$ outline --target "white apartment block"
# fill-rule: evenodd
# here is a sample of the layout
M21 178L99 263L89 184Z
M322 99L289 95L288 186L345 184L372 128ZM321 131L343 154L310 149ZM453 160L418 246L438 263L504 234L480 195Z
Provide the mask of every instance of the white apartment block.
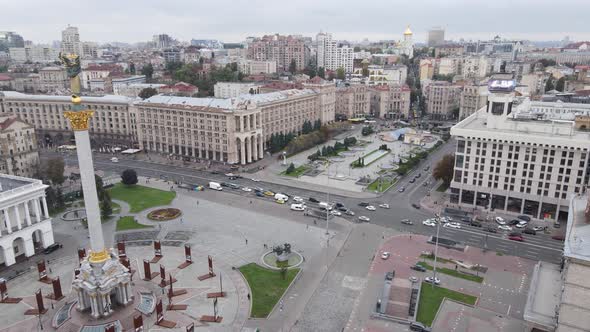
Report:
M368 86L361 84L354 84L347 86L340 86L336 88L336 97L335 110L336 114L343 115L350 119L351 118L361 117L370 114L370 92Z
M0 93L1 108L5 113L18 116L21 120L35 127L37 138L47 144L59 145L68 143L73 136L69 122L63 115L63 111L69 111L71 107L71 98L67 96L35 95L29 95L16 92L5 91ZM134 123L129 113L129 105L132 100L127 97L108 95L101 97L83 97L83 106L96 112L91 119L89 129L92 144L133 145L136 141Z
M402 85L406 83L407 74L408 68L404 65L369 65L368 68L369 73L368 80L368 84L372 86L383 85L391 85L395 86ZM357 68L354 75L362 75L362 68Z
M33 176L39 163L39 157L38 153L37 140L34 127L24 122L13 116L0 116L0 173L22 176Z
M65 68L61 67L46 67L39 70L40 79L39 86L39 90L47 92L52 92L63 91L69 87L69 79L66 72Z
M442 75L456 75L460 73L461 63L462 58L456 57L446 57L442 58L436 59L435 74Z
M424 87L424 94L426 98L426 109L432 120L439 120L443 121L453 119L453 111L459 106L461 90L461 87L445 81L434 81Z
M526 86L527 88L526 90L530 96L537 95L541 94L545 92L545 87L548 77L549 79L549 74L544 72L536 72L528 74L522 75L520 82L521 84Z
M354 56L353 48L346 46L342 46L338 47L337 41L332 39L332 34L328 33L320 33L316 35L317 49L317 68L321 67L327 70L335 71L339 68L344 68L346 73L353 73L353 64Z
M461 60L461 73L464 78L482 78L487 76L491 72L492 68L492 63L488 57L481 55L483 56L473 56L463 57Z
M35 63L45 63L58 61L59 50L47 46L38 45L26 46L22 48L9 48L9 56L12 61L18 63L23 63L29 61Z
M410 97L411 91L407 85L380 85L379 86L371 87L370 90L371 102L370 100L371 113L375 116L386 119L410 119Z
M61 53L68 54L77 54L81 56L82 46L80 40L79 32L77 27L68 26L65 30L62 31L61 49Z
M465 85L462 90L460 96L460 106L459 119L462 120L479 110L486 105L488 92L487 84L479 83L475 83L473 84Z
M277 61L249 60L240 60L238 64L239 71L243 73L248 75L265 74L275 74L277 71Z
M121 95L120 90L125 88L130 85L137 84L142 84L146 82L146 76L144 75L133 75L129 76L114 77L111 79L112 89L113 93L116 95Z
M30 257L54 243L54 239L52 226L44 191L48 187L39 180L3 174L0 174L0 265L9 266L15 264L19 257Z
M535 218L560 221L567 220L568 202L576 194L583 192L587 185L587 174L590 144L590 135L588 131L590 119L587 115L571 116L574 120L563 120L562 115L568 109L536 110L528 103L514 105L514 81L505 80L503 85L511 88L490 89L487 105L453 127L450 134L457 139L455 172L451 187L451 202L467 206L529 215Z
M234 98L240 95L245 94L258 94L259 90L260 84L253 83L231 82L219 82L214 85L214 98Z

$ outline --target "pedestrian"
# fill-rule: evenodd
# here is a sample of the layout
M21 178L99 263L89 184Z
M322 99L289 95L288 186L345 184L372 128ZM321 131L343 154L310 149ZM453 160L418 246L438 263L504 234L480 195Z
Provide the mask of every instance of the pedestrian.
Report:
M458 269L458 265L455 265L455 271L459 270Z
M318 220L314 219L314 225L317 225L317 221Z
M282 299L280 302L280 311L283 311L283 306L284 304Z
M183 218L181 217L180 223L182 224L183 222Z
M245 239L245 243L247 246L248 242L247 238L245 238Z
M249 293L247 295L248 300L250 301L251 297Z
M306 225L306 229L309 229L309 225Z
M199 205L199 201L197 199L197 205Z
M252 200L250 200L250 204L252 204Z

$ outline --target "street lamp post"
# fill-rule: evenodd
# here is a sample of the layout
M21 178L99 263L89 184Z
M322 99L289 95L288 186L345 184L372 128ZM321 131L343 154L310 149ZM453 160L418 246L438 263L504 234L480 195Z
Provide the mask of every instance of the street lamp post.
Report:
M437 260L438 248L439 237L440 225L440 216L441 215L437 214L435 215L437 226L436 238L435 245L434 262L433 269L433 273L432 288L433 288L435 283L436 277Z

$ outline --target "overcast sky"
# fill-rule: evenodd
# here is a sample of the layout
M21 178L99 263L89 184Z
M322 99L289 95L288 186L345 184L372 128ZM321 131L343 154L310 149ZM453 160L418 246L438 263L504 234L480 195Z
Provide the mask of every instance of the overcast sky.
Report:
M566 35L575 40L590 40L590 24L588 18L590 11L590 0L390 0L216 0L210 1L190 0L0 0L0 30L16 31L26 39L45 44L61 38L61 32L68 24L79 27L81 40L98 42L117 41L127 42L148 41L155 34L166 33L180 40L188 41L192 38L201 39L217 39L227 42L241 41L244 37L275 33L314 36L320 30L333 33L336 39L359 40L400 39L406 26L410 25L416 41L426 41L426 30L433 26L442 26L447 30L446 39L489 39L498 33L501 37L537 40L560 40Z

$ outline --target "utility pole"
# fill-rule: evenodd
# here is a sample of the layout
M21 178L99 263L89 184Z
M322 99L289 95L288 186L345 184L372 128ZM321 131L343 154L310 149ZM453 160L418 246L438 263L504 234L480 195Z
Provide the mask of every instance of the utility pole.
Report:
M440 216L441 215L437 214L435 216L436 220L437 228L435 246L434 262L433 269L433 273L432 288L434 288L436 277L437 260L438 246L439 239L440 221Z

